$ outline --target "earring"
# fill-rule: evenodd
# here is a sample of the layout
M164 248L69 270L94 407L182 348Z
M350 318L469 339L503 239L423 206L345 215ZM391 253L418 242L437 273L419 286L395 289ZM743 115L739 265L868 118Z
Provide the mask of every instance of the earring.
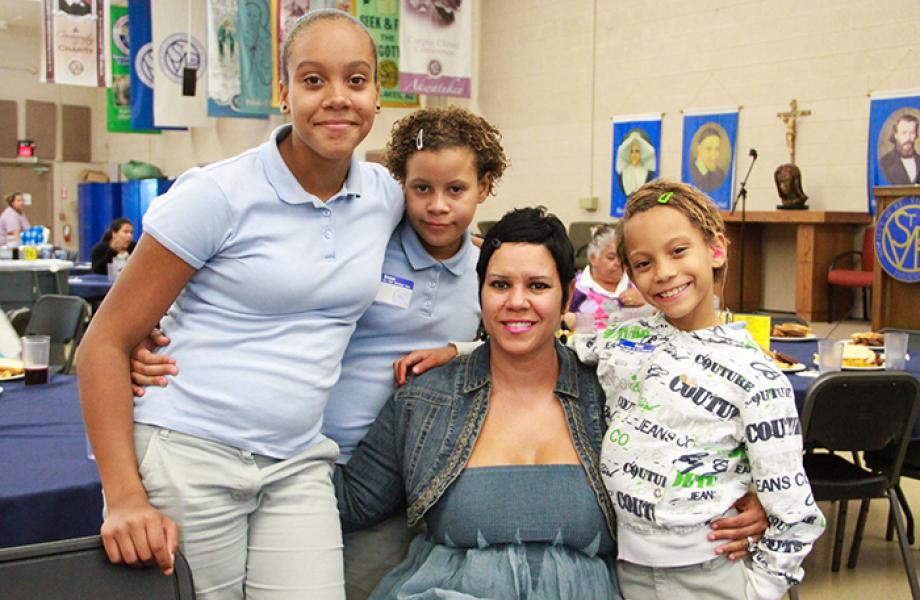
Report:
M376 111L378 114L381 110L381 106L382 105L378 104L376 106Z
M287 104L283 102L282 102L280 106L282 112L286 112L287 110Z

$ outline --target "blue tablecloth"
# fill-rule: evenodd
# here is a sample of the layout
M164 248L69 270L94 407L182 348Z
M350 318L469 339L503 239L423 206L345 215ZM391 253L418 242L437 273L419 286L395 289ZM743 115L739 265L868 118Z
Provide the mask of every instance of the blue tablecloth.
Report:
M101 299L104 297L112 286L114 282L108 280L107 275L91 274L86 274L76 277L72 276L68 278L69 288L69 294L81 297L88 300Z
M25 387L21 381L0 382L5 391L0 396L0 547L5 547L98 534L101 523L102 500L100 484L95 463L87 458L85 436L80 410L76 377L53 374L49 384Z
M817 366L814 362L814 356L817 352L817 341L804 341L802 342L771 342L771 349L787 354L795 358L801 363L807 366L809 370L817 370ZM797 374L788 374L788 378L794 389L797 407L801 411L807 389L814 380L814 377L804 377ZM904 369L920 379L920 357L911 355ZM920 437L920 415L914 426L913 437Z

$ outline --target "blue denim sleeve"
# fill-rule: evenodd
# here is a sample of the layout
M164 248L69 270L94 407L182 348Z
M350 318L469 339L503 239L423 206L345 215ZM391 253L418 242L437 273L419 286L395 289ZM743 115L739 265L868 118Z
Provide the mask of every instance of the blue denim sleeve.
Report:
M400 432L405 428L398 427L401 411L395 398L391 397L347 464L335 466L334 483L343 530L347 532L369 527L385 520L406 504L406 496L402 468L402 453Z

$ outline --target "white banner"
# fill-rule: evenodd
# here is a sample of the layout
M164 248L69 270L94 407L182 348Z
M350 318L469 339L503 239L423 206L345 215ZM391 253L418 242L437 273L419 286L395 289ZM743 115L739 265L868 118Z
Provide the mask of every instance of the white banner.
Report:
M43 0L42 69L40 80L54 83L98 87L106 87L110 75L106 69L109 24L107 0Z
M204 2L181 0L154 0L151 4L153 51L155 75L154 80L154 123L156 127L206 127L210 125L207 112L207 86L206 19ZM195 96L183 96L183 74L186 67L195 69Z
M437 2L433 0L402 0L399 25L400 43L400 91L405 93L444 96L471 97L472 2L468 0L453 0L449 2Z

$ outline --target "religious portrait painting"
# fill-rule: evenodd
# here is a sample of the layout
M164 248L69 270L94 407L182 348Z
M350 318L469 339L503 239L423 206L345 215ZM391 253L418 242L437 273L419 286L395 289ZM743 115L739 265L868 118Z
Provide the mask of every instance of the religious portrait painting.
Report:
M709 195L720 208L729 209L731 202L733 171L738 113L736 111L721 113L685 114L684 121L682 172L682 180L695 186Z
M610 216L621 217L628 197L640 187L658 176L660 171L659 161L661 138L661 113L617 116L613 118L612 166L611 181L611 201Z
M880 186L899 186L920 184L920 94L898 91L873 91L870 97L870 106L867 160L867 180L868 212L874 215L876 210L873 188Z
M920 114L920 110L908 106L894 111L887 117L877 137L879 167L886 182L891 185L912 185L920 183Z

